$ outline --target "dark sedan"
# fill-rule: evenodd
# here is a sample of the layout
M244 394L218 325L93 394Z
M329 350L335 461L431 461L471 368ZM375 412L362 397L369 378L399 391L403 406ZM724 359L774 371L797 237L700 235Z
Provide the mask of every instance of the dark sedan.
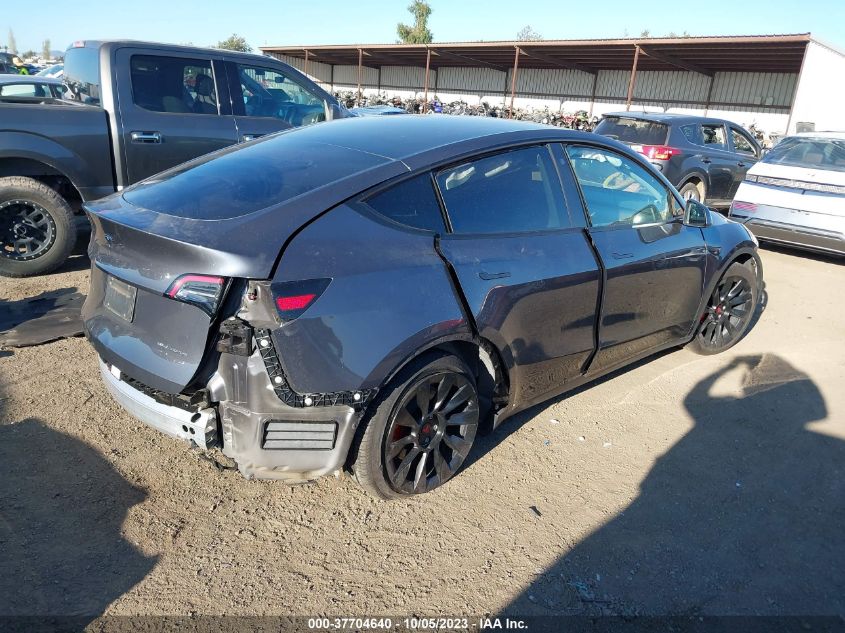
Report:
M762 274L754 239L743 226L718 216L699 203L687 202L646 160L623 145L600 136L496 119L400 116L353 119L278 134L180 166L87 207L93 226L91 287L83 312L87 336L99 354L102 377L113 396L133 415L162 431L205 448L219 445L247 477L307 480L347 467L371 493L387 498L428 491L450 480L468 456L477 433L526 408L663 349L687 344L705 355L725 350L743 337L758 303Z
M595 132L622 142L647 158L680 192L683 198L704 201L710 205L724 207L729 206L747 172L761 157L762 150L751 134L739 125L723 119L671 113L626 113L606 114L596 127Z

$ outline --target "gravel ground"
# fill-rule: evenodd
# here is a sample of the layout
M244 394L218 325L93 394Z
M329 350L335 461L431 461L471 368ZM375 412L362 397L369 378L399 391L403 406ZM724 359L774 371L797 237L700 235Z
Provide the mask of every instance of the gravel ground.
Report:
M0 614L287 614L390 615L664 613L845 614L845 477L845 266L832 260L766 249L763 256L769 302L754 329L740 344L722 356L702 357L678 349L514 418L480 443L471 464L441 490L407 502L382 502L369 498L346 476L303 486L248 481L126 416L101 386L92 349L82 338L0 352L0 570ZM59 272L36 280L0 279L0 306L48 290L86 290L88 261L79 257Z

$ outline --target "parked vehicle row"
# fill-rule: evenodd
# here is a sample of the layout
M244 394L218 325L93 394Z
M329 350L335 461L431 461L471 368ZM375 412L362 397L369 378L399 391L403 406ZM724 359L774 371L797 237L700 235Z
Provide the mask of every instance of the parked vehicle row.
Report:
M534 404L665 348L687 344L701 354L719 353L736 343L749 327L760 297L762 273L754 239L745 227L713 213L696 200L685 200L643 156L610 139L551 127L487 118L394 116L361 118L302 128L198 159L86 206L93 224L91 286L83 311L86 333L100 357L101 376L116 400L132 414L161 431L204 447L220 446L247 477L306 480L348 467L368 492L387 498L423 493L447 482L467 459L477 433Z
M0 274L10 276L40 275L57 267L67 258L75 242L77 220L83 220L79 203L100 198L173 166L224 147L292 127L349 116L331 95L289 66L273 58L218 50L137 42L91 41L77 43L65 53L63 99L45 98L39 92L52 88L54 80L42 78L24 88L19 76L8 75L17 94L7 97L5 84L0 90L0 215ZM32 97L21 95L31 89Z

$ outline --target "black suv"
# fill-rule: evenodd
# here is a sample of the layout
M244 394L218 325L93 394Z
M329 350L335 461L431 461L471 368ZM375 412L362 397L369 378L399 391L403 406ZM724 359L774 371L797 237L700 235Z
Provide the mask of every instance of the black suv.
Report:
M595 128L596 133L621 141L648 158L687 199L701 200L712 206L728 206L750 167L760 159L762 150L751 134L739 125L723 119L678 114L625 112L606 114Z

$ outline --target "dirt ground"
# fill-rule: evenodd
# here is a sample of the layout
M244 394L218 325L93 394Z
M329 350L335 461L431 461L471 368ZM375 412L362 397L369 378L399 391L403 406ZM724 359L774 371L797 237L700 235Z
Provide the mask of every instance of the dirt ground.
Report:
M249 481L127 417L101 386L92 349L81 337L0 354L0 614L203 614L462 615L493 613L538 614L845 614L845 264L784 251L764 250L767 304L751 334L725 355L702 358L682 349L663 355L515 418L479 443L471 464L439 491L408 502L379 502L367 496L346 476L302 486ZM78 257L57 274L34 280L0 279L0 307L46 290L86 288L88 261Z

